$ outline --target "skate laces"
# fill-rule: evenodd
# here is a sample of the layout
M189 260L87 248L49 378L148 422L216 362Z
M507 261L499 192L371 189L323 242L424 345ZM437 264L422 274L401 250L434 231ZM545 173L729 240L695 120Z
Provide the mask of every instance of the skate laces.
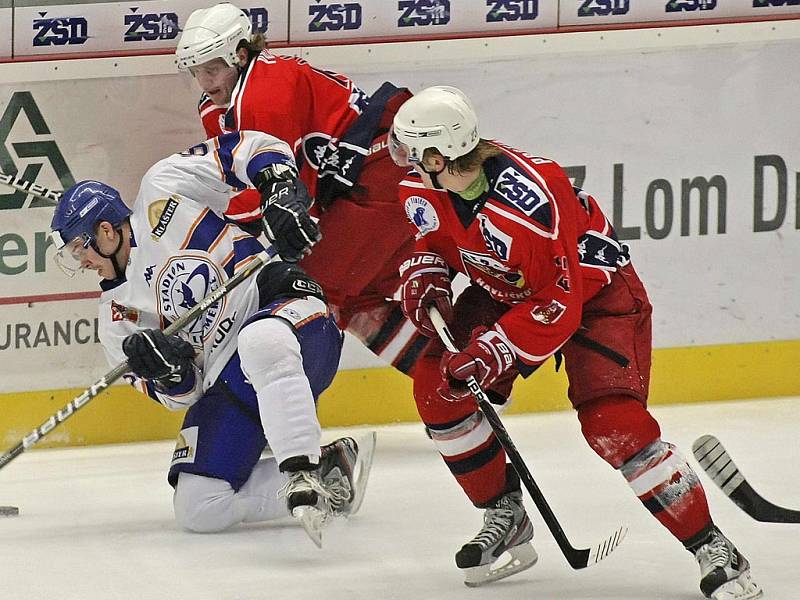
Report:
M305 492L315 492L321 496L330 500L333 496L312 471L298 471L290 474L288 481L278 490L277 494L278 498L286 498L291 494Z
M324 479L324 485L329 494L328 496L334 509L339 509L345 503L350 500L352 488L348 479L342 472L338 466L331 469Z
M514 515L512 509L500 508L488 508L484 514L484 526L481 530L468 544L476 544L484 548L488 548L502 540L508 533L514 521Z
M725 568L731 566L732 558L731 550L725 539L720 536L715 536L710 542L700 548L697 555L703 572L709 571L715 568Z

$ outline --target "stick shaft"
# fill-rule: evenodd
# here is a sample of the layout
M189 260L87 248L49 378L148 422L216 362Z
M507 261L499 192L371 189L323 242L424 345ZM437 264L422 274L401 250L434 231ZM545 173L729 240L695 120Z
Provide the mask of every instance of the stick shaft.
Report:
M567 561L575 570L587 567L590 561L597 562L609 554L623 540L625 529L621 528L594 551L590 549L578 549L572 546L561 525L534 479L528 467L482 388L474 376L467 378L467 386L476 399L479 408L486 418L507 455L510 462L520 478ZM435 307L430 307L431 320L445 347L451 352L459 351L443 318Z
M32 431L10 450L0 456L0 469L4 468L12 460L37 443L50 432L118 380L130 369L126 360L115 367L81 393L56 413L52 415L43 423ZM229 279L207 295L197 304L183 314L163 331L168 335L175 334L198 318L202 313L225 296L233 289L256 272L277 254L271 247L258 255Z
M46 201L54 206L56 205L61 197L61 193L49 189L32 182L20 179L14 175L7 175L0 173L0 183L19 191L21 191Z

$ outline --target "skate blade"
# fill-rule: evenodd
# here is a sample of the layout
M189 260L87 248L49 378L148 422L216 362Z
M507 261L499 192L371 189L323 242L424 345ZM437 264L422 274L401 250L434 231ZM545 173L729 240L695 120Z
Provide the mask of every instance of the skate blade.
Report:
M530 542L514 547L507 551L511 556L511 560L501 566L494 569L491 568L494 563L463 569L465 576L465 585L469 587L478 587L510 576L534 566L538 560L538 555Z
M318 548L322 549L322 531L327 521L326 514L315 507L309 506L297 506L292 511L292 516L298 520L309 537Z
M758 584L753 581L749 572L745 572L736 579L728 582L719 587L711 596L712 600L755 600L763 597L763 591Z
M377 433L373 431L355 440L358 446L358 457L353 471L354 491L354 498L348 516L352 516L358 512L364 499L366 489L372 465L377 439Z

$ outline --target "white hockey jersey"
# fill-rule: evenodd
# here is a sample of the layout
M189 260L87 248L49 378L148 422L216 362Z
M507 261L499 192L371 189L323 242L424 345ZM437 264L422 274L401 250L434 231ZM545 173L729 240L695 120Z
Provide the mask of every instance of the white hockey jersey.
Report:
M131 251L123 279L101 282L102 292L99 309L99 337L111 366L127 360L121 348L125 337L143 329L166 327L264 249L259 241L223 219L222 214L228 206L231 195L253 185L252 178L263 168L277 163L295 166L290 147L278 139L260 132L244 131L226 134L159 161L144 176L131 215ZM171 409L185 408L195 402L213 383L236 349L236 335L243 322L258 309L257 280L253 277L233 290L179 334L197 350L196 387L178 396L168 396L156 391L151 383L131 376L127 377L133 385Z

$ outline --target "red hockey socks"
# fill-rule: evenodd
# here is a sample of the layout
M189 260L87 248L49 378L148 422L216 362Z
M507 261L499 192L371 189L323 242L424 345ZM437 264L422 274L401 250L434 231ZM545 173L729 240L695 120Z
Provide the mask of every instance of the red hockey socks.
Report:
M578 415L586 441L604 460L620 471L646 508L680 541L686 542L709 526L711 519L704 491L696 473L674 446L661 440L659 425L643 405L631 397L618 396L593 400L578 407Z

